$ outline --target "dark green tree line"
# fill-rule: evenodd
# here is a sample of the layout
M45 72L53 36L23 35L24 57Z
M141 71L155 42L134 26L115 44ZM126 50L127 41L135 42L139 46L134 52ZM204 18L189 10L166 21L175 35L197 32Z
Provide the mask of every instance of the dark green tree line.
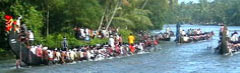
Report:
M4 49L10 48L4 44L8 44L7 40L7 36L4 31L5 25L4 15L12 15L15 19L19 16L23 16L22 22L26 24L29 29L33 30L36 39L36 43L51 47L60 47L59 43L64 35L70 39L70 45L81 45L86 42L79 41L75 39L73 35L74 31L72 29L75 27L83 27L92 29L96 30L100 27L108 27L106 26L113 27L123 29L127 28L127 32L131 32L131 31L135 32L141 30L148 30L153 28L158 29L163 25L166 18L166 14L168 10L169 6L168 0L0 0L0 23L2 23L0 26L1 30L0 31L0 40L0 44L1 44L0 48L6 48ZM102 40L96 39L97 43L102 42ZM94 42L89 42L92 43Z
M216 24L223 23L229 25L240 25L240 20L239 22L240 14L239 15L240 7L240 1L238 0L215 0L211 2L210 2L206 0L199 0L199 3L195 3L191 2L187 3L182 3L175 7L178 9L174 11L178 14L175 15L178 16L177 20L179 20L179 22L191 23L202 24Z

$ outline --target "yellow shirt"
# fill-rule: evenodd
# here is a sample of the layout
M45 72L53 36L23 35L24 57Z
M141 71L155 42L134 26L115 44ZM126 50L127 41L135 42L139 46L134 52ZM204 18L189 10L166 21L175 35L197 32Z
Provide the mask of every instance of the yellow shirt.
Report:
M129 44L134 44L135 37L131 35L129 36L128 37Z

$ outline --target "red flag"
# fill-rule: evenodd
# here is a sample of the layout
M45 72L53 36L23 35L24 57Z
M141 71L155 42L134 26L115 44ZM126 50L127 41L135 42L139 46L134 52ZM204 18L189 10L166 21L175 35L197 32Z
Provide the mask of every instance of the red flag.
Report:
M8 15L6 15L4 16L6 20L8 20L12 19L12 16Z

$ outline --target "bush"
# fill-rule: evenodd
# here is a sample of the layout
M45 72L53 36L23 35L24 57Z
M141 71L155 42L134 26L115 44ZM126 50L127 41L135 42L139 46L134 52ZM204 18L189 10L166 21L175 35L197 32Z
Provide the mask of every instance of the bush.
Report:
M5 52L5 50L1 48L0 49L0 53Z
M79 40L74 37L74 35L69 34L65 34L66 37L68 42L69 48L77 47L78 46L93 45L99 44L103 44L109 41L107 40L109 39L104 39L94 38L90 40L92 41L89 41ZM45 39L42 44L45 46L48 46L50 48L62 48L61 43L63 40L63 35L61 34L55 34L51 35L48 35Z
M64 35L67 39L69 47L70 48L81 46L92 45L100 44L104 44L108 42L108 39L107 38L103 39L97 38L92 38L91 41L87 41L81 40L76 39L74 35L70 33L66 34L67 33L63 34L65 33L60 33L56 34L51 34L46 37L45 37L44 41L43 39L41 44L43 44L43 45L53 49L54 48L62 48L61 43L63 40ZM128 37L131 32L132 34L132 31L125 29L120 29L119 32L122 36L123 40L123 42L128 42Z

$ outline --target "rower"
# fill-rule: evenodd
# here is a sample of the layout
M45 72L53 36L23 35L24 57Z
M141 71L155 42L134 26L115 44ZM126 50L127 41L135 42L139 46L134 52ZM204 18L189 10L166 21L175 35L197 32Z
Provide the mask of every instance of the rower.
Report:
M114 46L115 41L113 37L113 35L110 35L109 42L108 43L113 49L115 45Z
M238 33L235 31L231 36L231 42L235 44L239 39L238 38Z
M34 35L32 31L30 30L28 31L29 43L31 45L33 45L34 39Z
M170 34L171 30L170 27L167 27L166 29L166 33Z
M179 33L181 33L181 36L186 36L186 32L183 30Z

